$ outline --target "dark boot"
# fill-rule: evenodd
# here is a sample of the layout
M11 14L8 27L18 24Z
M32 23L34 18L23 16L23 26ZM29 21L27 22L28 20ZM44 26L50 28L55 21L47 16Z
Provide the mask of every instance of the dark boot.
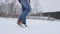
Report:
M24 22L23 21L19 19L18 21L18 25L20 25Z

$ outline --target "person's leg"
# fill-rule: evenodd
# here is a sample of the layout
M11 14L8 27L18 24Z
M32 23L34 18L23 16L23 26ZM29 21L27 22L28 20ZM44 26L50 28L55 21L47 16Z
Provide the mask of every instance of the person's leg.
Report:
M23 19L22 21L20 17L18 20L18 25L22 26L20 25L23 24ZM22 14L25 10L25 8L22 4ZM24 21L25 21L25 20L24 19Z
M21 0L21 4L23 5L25 9L23 13L21 15L19 19L23 20L23 24L26 24L26 17L31 10L31 6L30 5L27 1L23 0Z
M22 4L22 12L26 11L25 10L25 8Z
M23 24L26 24L26 16L23 20ZM26 11L25 10L25 8L22 4L22 12Z

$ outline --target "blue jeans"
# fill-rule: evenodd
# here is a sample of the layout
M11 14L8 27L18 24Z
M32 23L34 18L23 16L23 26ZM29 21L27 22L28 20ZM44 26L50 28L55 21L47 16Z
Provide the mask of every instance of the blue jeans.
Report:
M22 23L26 25L26 17L29 13L31 11L31 7L29 3L25 0L20 0L21 2L22 8L22 12L23 12L19 18L20 19L24 22Z

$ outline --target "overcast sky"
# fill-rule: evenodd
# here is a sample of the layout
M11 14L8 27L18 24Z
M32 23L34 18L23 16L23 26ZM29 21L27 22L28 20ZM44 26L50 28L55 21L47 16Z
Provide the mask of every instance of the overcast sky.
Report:
M42 7L43 11L48 11L46 12L51 11L49 12L56 11L60 11L60 0L40 0L40 3Z
M50 12L55 11L60 11L60 0L38 0L40 1L40 5L41 5L43 11L45 12L49 12L50 10ZM2 1L5 2L3 0ZM32 0L34 1L36 0ZM37 3L37 2L36 1L36 3ZM1 0L0 0L0 1L1 1Z

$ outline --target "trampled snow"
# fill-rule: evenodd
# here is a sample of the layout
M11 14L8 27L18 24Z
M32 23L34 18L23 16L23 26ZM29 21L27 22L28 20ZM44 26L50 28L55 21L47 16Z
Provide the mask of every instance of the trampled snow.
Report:
M18 18L0 18L0 34L60 34L60 21L56 20L56 21L42 20L30 19L25 20L27 21L27 23L28 27L23 28L17 25L17 22Z

